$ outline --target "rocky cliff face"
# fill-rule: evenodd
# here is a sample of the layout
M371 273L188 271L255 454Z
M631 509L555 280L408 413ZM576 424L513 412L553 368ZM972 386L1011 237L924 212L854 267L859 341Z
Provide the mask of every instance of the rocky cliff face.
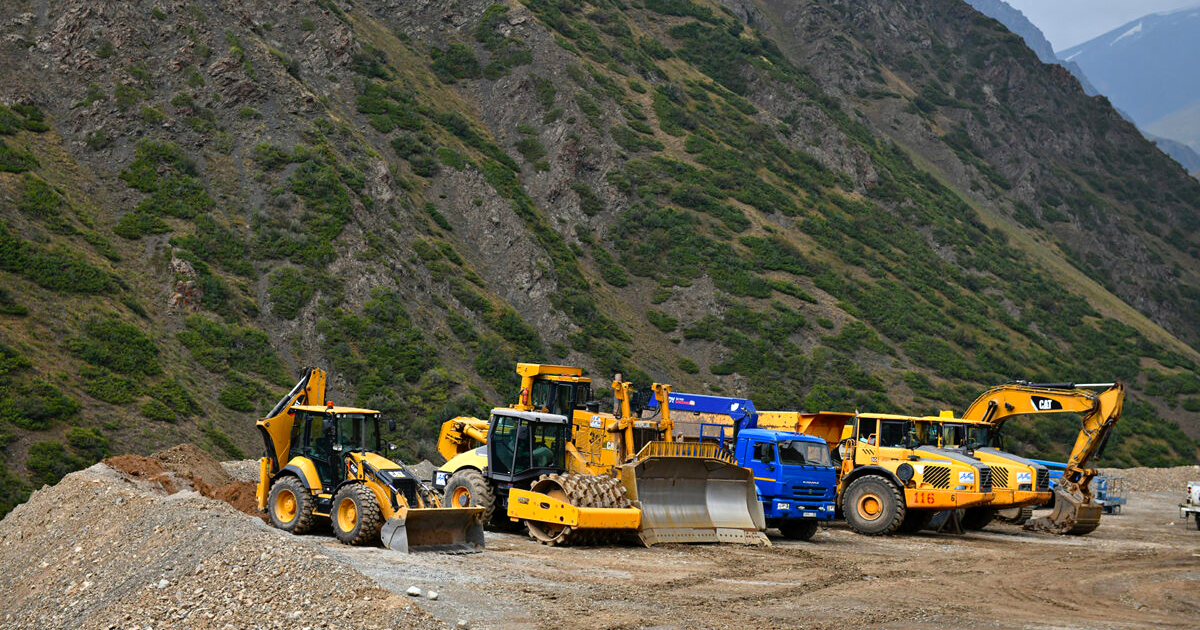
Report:
M636 382L671 381L677 389L751 396L761 408L857 408L896 412L962 406L984 386L1006 378L1128 380L1136 392L1113 452L1124 462L1168 462L1195 455L1195 442L1170 421L1200 403L1196 362L1197 186L1099 99L1089 99L1063 70L1042 64L1013 36L959 2L811 2L647 0L635 6L607 0L196 2L60 2L19 2L0 35L0 140L3 270L4 441L13 483L49 481L114 447L146 450L180 437L201 437L215 450L254 452L252 419L281 394L300 365L321 364L332 372L337 398L382 409L402 424L394 438L410 456L426 454L438 422L511 399L515 360L584 364L601 383L618 370ZM1054 455L1054 430L1016 427L1017 448Z

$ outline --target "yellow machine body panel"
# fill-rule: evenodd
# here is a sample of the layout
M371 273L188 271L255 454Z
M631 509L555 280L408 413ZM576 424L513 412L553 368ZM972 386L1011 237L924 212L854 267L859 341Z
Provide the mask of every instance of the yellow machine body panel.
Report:
M442 425L439 433L438 448L439 453L448 461L463 453L469 452L486 443L488 428L488 422L474 417L461 416L445 421Z
M513 519L545 522L568 526L578 529L629 530L634 531L641 529L642 519L642 511L636 508L599 508L577 507L544 494L515 488L510 490L508 514Z

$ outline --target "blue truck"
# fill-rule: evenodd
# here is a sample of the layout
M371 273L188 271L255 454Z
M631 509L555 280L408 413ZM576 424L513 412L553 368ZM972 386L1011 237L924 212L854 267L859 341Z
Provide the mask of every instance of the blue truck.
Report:
M807 541L814 535L820 522L834 519L836 508L837 473L832 464L829 447L823 439L814 436L756 428L758 417L751 400L681 393L671 393L667 400L672 413L691 412L701 417L699 439L719 442L733 453L739 465L753 471L758 498L762 502L768 528L777 528L785 538ZM724 422L703 422L703 418L714 419L713 415L723 417ZM680 420L686 421L687 416L676 415L677 427ZM652 400L649 407L654 409L658 402Z

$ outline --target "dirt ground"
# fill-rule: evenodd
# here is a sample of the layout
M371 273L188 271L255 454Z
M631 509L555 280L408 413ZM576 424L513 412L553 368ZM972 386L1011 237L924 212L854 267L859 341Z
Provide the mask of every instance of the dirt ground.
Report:
M451 625L464 618L475 628L838 628L869 626L932 628L1094 628L1195 627L1200 596L1200 533L1189 523L1186 530L1177 512L1181 492L1132 493L1121 515L1105 515L1100 528L1085 538L1026 532L1013 525L991 524L985 531L963 536L930 533L882 538L859 536L840 523L823 529L808 543L774 539L771 548L748 548L722 545L559 549L543 547L522 536L488 532L486 553L461 556L418 554L404 556L380 549L347 547L330 540L307 536L331 557L347 563L397 594L413 586L438 591L438 601L421 600L419 606Z

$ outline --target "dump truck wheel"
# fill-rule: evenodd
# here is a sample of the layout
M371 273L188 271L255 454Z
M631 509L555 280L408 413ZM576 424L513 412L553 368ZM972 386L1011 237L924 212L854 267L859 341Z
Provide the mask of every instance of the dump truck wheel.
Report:
M311 493L296 477L286 476L276 481L271 488L268 499L268 510L270 521L274 527L295 534L304 534L312 529L314 522L313 510L314 502Z
M995 514L995 520L1018 525L1022 525L1032 518L1033 512L1033 507L1022 507L1005 510L998 510Z
M444 489L443 506L448 507L484 507L484 524L491 522L495 505L495 495L482 473L473 469L464 469L456 472L450 477Z
M332 528L337 539L345 544L356 545L370 544L378 541L383 522L381 510L375 494L362 483L353 483L345 486L335 495L331 515Z
M886 535L895 532L903 521L906 513L906 508L903 496L896 486L883 477L876 475L865 475L852 482L845 492L843 498L843 510L847 523L858 533L868 535Z
M995 517L995 510L990 508L981 507L967 508L960 522L964 530L972 530L976 531L984 529Z
M797 540L806 541L811 539L815 534L818 528L818 523L815 521L793 521L779 525L779 530L784 537L793 540Z
M550 474L539 477L531 487L531 491L546 494L556 499L577 507L618 508L630 507L629 501L620 482L611 477L574 474ZM559 545L594 545L609 544L619 539L619 532L604 530L579 530L568 526L536 521L526 521L525 523L532 538L543 544L554 546Z
M906 510L906 514L897 531L901 533L916 533L926 528L936 513L934 510Z

